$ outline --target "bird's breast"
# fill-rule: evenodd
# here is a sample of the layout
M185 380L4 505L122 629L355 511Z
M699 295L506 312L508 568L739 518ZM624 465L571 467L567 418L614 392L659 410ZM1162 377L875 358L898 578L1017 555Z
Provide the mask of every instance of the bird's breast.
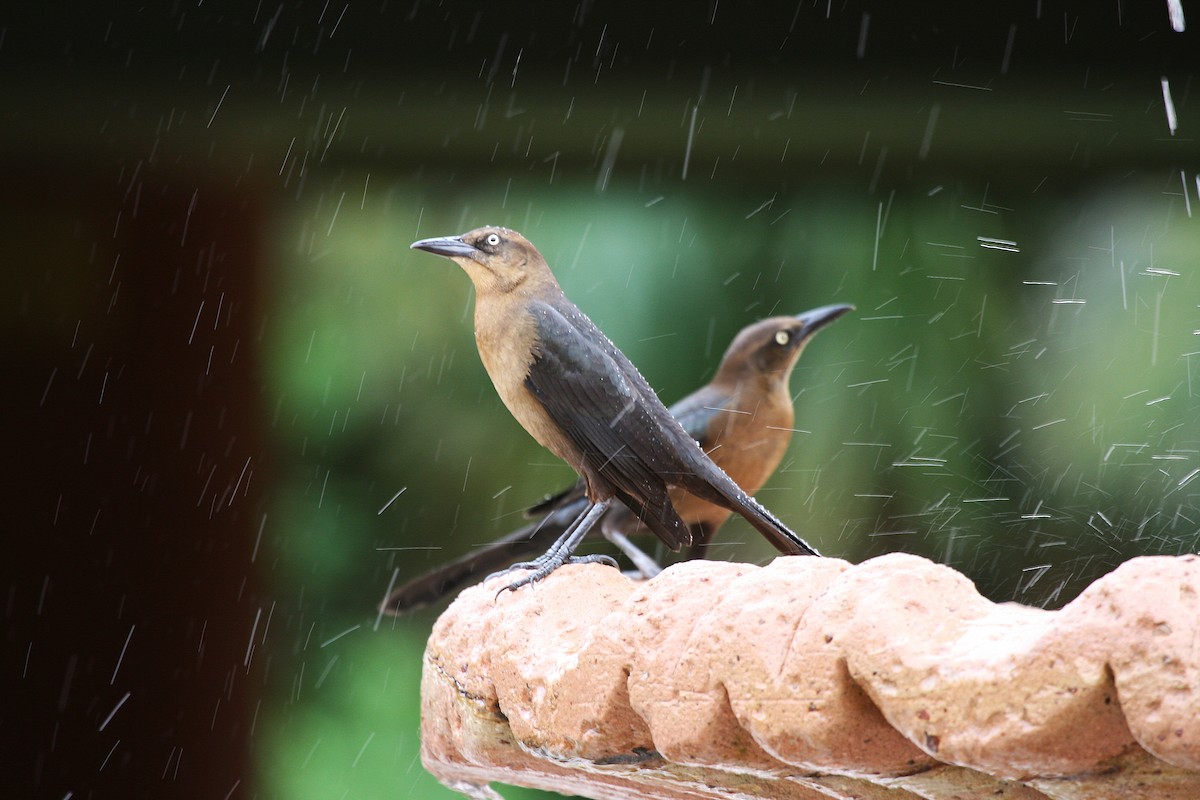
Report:
M707 449L711 458L737 483L751 495L758 490L781 461L789 444L794 417L790 397L785 393L755 393L741 392L737 401L715 418L709 429L710 437Z
M526 386L526 381L538 342L537 325L525 303L479 297L477 301L475 319L475 337L481 360L501 400L516 420L542 445L573 465L578 460L570 444Z
M508 404L519 388L523 390L525 378L528 374L536 342L536 328L530 315L522 309L514 308L511 313L491 309L494 304L480 301L476 311L475 336L480 357L500 396Z

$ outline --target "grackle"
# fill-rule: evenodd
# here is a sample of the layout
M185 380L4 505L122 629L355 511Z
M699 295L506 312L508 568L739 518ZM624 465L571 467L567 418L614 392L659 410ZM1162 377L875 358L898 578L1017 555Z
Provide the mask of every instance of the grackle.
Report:
M573 556L574 550L614 501L620 501L673 551L693 543L692 532L674 508L669 492L672 487L740 514L782 553L820 555L737 485L704 452L667 409L627 357L565 296L542 255L519 232L488 226L457 236L419 240L410 247L450 258L466 271L476 289L474 328L479 355L501 399L516 419L537 441L575 469L582 479L587 503L580 514L542 556L503 570L527 569L531 573L505 586L511 591L544 578L564 563L616 562L606 555Z
M742 329L730 344L712 381L668 409L719 467L750 495L757 491L773 473L783 457L793 433L794 411L788 384L793 368L808 342L820 330L854 308L849 305L830 305L793 316L779 316L761 320ZM394 615L435 601L532 552L547 548L586 507L582 481L570 489L550 497L526 512L542 518L420 575L391 591L381 607ZM730 510L675 490L669 494L677 511L693 532L688 558L703 557L714 534L731 514ZM599 522L604 534L618 546L647 578L658 572L658 565L625 537L639 528L638 518L623 504L614 504Z

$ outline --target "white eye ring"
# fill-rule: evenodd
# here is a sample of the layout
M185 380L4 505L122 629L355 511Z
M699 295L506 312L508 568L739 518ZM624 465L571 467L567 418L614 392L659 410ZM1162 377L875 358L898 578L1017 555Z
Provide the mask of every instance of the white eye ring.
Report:
M500 243L501 239L499 235L495 233L492 233L487 236L485 240L486 243L491 246L496 246Z
M785 330L781 330L776 333L774 338L776 343L781 346L786 345L789 343L791 337L789 332Z

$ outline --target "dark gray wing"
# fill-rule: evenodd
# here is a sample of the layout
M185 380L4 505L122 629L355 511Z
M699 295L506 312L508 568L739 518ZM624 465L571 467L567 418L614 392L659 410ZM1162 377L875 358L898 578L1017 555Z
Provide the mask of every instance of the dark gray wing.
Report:
M740 488L702 452L693 438L675 421L634 366L579 310L563 298L529 304L537 326L539 343L525 385L578 450L584 463L575 466L588 475L597 490L611 492L672 549L691 543L692 534L672 506L667 491L668 484L739 513L784 554L814 554L818 552Z
M710 438L709 429L712 421L718 414L729 413L724 410L733 398L726 392L707 385L674 404L669 409L673 416L678 420L689 435L696 440L703 451L708 452L715 444Z
M676 452L680 446L676 432L664 426L656 416L666 411L626 357L575 307L564 301L561 309L543 301L529 304L538 330L538 343L525 385L580 453L583 465L573 465L590 475L597 488L618 498L673 550L691 542L691 533L670 504L667 482L684 468Z
M668 409L691 437L695 439L704 451L707 452L716 444L709 439L709 427L712 420L732 400L728 393L706 385L673 405ZM578 480L573 486L548 496L525 511L526 517L535 517L550 513L566 505L574 503L584 496L584 483Z

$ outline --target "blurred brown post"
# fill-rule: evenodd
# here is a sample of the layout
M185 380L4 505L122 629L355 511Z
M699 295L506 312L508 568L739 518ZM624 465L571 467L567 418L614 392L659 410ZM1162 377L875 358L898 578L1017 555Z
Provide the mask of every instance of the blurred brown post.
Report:
M0 723L4 730L8 791L15 797L237 797L251 794L250 756L265 665L257 650L268 633L270 609L262 598L256 562L267 472L259 425L258 333L262 208L252 191L194 173L172 172L142 164L19 164L8 162L4 201L6 310L4 415L7 424L4 613L4 695Z

